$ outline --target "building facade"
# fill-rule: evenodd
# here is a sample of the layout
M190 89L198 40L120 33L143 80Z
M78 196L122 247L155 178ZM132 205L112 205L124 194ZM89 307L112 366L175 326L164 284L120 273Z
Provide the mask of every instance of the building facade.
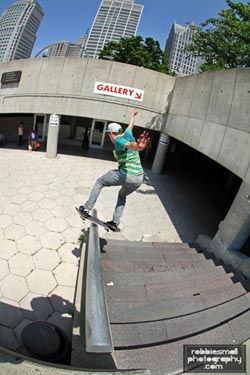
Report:
M103 0L99 8L91 28L88 38L84 55L84 57L91 58L98 58L99 53L107 42L111 41L118 42L123 37L130 37L136 35L143 8L144 5L134 4L134 0Z
M84 49L84 48L85 47L80 44L76 43L76 44L68 42L69 41L62 41L54 44L49 47L47 53L47 57L54 56L74 57L82 57Z
M193 29L194 24L192 22L186 26L182 26L174 22L168 37L165 48L165 52L169 59L169 64L170 70L174 72L178 75L188 75L192 74L197 73L198 69L198 61L196 57L191 56L184 50L187 45L192 43L193 37L195 32Z
M22 0L14 3L4 11L0 18L0 62L5 62L18 59L29 58L31 55L36 38L36 34L44 15L43 11L39 4L34 0Z

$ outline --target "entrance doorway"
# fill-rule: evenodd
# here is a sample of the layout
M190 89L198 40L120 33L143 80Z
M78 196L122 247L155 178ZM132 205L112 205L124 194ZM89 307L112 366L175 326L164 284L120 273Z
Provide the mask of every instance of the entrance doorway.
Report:
M34 114L34 126L33 124L34 129L38 132L38 140L39 138L42 142L47 136L48 128L48 126L46 122L46 115L44 114Z
M93 119L91 129L90 138L90 142L89 144L91 148L95 148L99 149L103 148L104 141L105 137L105 132L107 124L107 121L97 120Z

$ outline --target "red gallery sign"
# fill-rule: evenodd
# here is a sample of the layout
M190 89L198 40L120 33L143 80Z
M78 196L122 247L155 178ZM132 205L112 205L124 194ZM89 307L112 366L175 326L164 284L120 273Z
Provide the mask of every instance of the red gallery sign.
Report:
M143 100L144 90L118 85L109 83L100 82L96 82L95 85L94 89L94 93L108 95L113 96L120 97L133 100L141 101Z

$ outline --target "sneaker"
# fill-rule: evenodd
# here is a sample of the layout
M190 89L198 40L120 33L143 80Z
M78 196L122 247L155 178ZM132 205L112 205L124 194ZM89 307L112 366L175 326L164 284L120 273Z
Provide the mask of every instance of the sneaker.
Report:
M79 209L79 211L82 217L86 218L90 216L89 213L90 212L83 207L85 206L80 206Z
M106 222L106 223L112 231L118 231L118 225L112 221L110 221Z

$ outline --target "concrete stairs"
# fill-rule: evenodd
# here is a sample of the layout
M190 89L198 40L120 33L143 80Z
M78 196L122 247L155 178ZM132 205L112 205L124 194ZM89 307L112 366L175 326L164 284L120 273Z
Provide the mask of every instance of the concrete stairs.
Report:
M178 374L183 372L183 344L241 344L250 337L250 281L242 278L241 274L235 274L231 268L220 263L186 244L178 243L144 243L109 240L101 240L101 263L113 343L115 350L114 356L119 370L136 368L149 369L152 375Z

